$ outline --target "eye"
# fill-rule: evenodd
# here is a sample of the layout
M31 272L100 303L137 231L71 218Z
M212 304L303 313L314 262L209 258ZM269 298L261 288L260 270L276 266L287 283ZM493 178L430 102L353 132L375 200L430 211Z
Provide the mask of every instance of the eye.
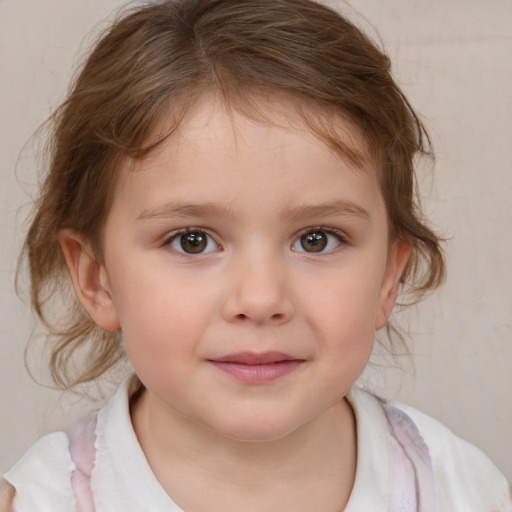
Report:
M300 252L317 253L329 252L340 246L343 242L343 236L339 233L335 231L319 228L308 231L302 234L292 245L292 250Z
M214 241L210 236L203 231L199 230L187 230L189 231L178 233L173 235L168 243L175 250L181 253L190 254L190 255L207 253L215 251L219 249L218 245Z

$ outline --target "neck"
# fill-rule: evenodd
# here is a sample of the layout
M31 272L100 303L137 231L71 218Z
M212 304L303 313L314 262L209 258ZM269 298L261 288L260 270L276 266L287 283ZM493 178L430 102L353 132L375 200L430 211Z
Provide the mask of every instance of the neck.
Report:
M259 442L248 442L229 438L205 426L169 410L155 397L145 390L132 406L132 421L139 441L154 474L168 494L184 510L234 511L271 510L309 510L340 511L346 505L355 477L356 452L355 421L351 407L346 400L341 400L318 417L287 435L276 440Z

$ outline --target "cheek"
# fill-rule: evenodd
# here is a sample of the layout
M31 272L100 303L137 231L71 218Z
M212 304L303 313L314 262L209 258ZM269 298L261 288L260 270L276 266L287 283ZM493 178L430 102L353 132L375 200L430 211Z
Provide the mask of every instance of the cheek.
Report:
M171 385L175 382L179 382L183 372L187 367L194 355L200 339L200 334L194 326L182 320L189 317L183 307L181 311L176 310L177 305L169 302L146 302L142 300L132 308L127 308L121 322L122 335L125 349L134 370L146 387L157 392L162 385Z
M133 365L143 368L157 367L161 362L178 361L196 348L207 324L214 311L215 300L211 300L211 295L205 293L203 285L176 275L168 276L165 269L158 270L157 266L145 265L146 271L142 272L140 265L138 269L122 268L118 267L113 276L113 298L116 305L125 347Z
M355 269L351 267L329 276L322 280L317 279L312 287L304 290L302 294L308 304L304 309L315 312L311 315L320 318L327 325L331 325L344 330L359 329L366 330L370 333L374 332L374 319L379 303L383 270L363 266L363 270Z
M347 367L347 371L358 368L362 369L370 355L373 345L375 334L375 320L379 302L381 275L380 271L376 270L372 273L372 267L366 267L369 272L359 272L354 269L350 272L341 272L324 283L322 287L304 296L308 304L303 306L302 310L307 312L307 322L315 332L315 336L322 341L323 348L327 353L328 358Z

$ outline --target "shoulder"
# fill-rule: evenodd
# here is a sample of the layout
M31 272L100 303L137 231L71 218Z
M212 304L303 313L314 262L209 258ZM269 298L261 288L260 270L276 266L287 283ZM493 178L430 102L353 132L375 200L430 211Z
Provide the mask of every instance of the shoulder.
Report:
M51 511L56 512L74 510L75 506L75 500L70 481L70 476L75 467L69 452L69 441L67 435L63 432L57 432L47 435L38 440L14 466L3 476L10 486L5 487L4 496L15 495L14 503L17 510L29 512Z
M13 486L6 481L7 480L0 479L0 512L14 512L14 501L16 492Z
M512 512L512 499L508 482L490 459L479 449L456 435L442 423L412 407L393 401L381 401L389 417L389 410L398 410L415 425L427 448L431 459L438 505L444 509L482 512L486 511Z

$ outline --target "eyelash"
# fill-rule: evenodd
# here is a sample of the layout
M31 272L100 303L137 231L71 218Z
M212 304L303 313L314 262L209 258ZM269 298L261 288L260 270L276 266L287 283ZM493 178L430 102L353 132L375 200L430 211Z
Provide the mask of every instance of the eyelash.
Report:
M205 235L211 241L206 244L214 243L218 251L221 247L216 242L212 236L208 234L204 228L192 227L187 227L174 232L164 240L163 246L172 246L173 242L175 241L184 235L191 234L198 234ZM181 251L175 248L173 248L176 253L180 256L186 257L199 255L202 254L207 254L211 252L215 252L215 250L210 250L205 253L204 251L196 253Z
M331 253L340 247L338 246L324 252L323 248L319 251L310 251L293 249L296 244L302 244L301 239L308 234L323 233L329 236L333 236L340 245L348 245L348 241L345 233L333 228L324 226L318 226L314 227L308 227L297 234L292 244L292 251L303 252L307 254L322 254ZM209 240L206 247L213 242L216 246L217 250L221 249L212 236L208 234L204 228L194 227L187 227L174 232L163 241L163 246L171 246L180 237L187 234L194 234L205 235ZM201 251L196 253L183 251L173 248L176 253L181 256L187 257L207 254L211 252L216 252L215 250ZM330 243L327 241L326 247Z
M301 231L296 237L293 242L292 247L296 244L301 242L302 237L309 234L319 233L323 233L327 235L333 236L340 245L327 251L319 251L318 254L328 254L333 252L340 248L339 246L344 246L349 245L349 240L345 233L337 229L331 227L323 226L315 226L313 227L309 227ZM299 252L303 252L307 254L312 255L317 254L313 251L307 251L296 251Z

